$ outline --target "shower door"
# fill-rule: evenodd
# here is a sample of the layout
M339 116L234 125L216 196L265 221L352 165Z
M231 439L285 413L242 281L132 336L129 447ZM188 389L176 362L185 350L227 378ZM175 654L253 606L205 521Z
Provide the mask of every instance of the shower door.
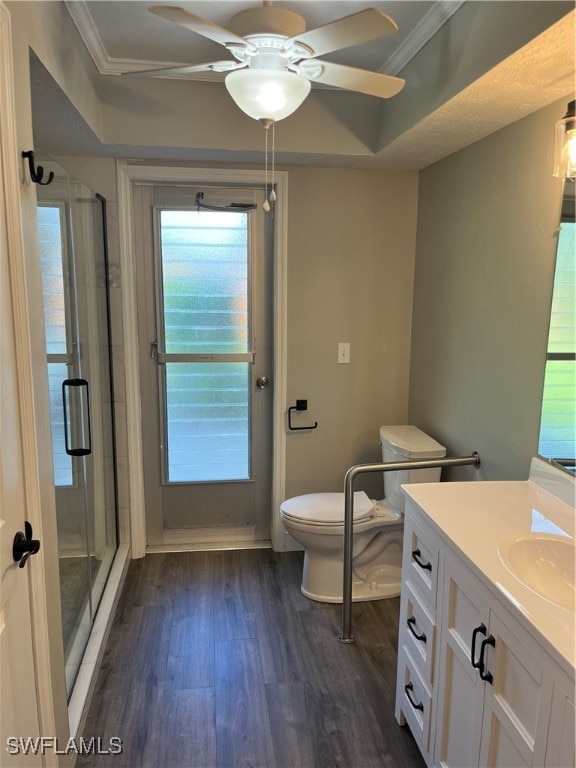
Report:
M68 695L70 695L91 630L95 614L117 546L116 493L105 222L105 202L54 164L49 164L57 175L52 185L38 188L38 222L40 255L42 270L55 487L57 511L62 619Z

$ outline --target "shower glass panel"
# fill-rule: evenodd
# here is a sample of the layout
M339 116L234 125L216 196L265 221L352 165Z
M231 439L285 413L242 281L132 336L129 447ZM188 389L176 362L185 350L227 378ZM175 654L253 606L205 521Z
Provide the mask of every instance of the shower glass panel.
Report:
M44 167L55 172L55 181L48 186L38 186L38 228L43 287L54 477L57 511L62 619L68 696L72 690L117 546L117 514L108 291L108 272L105 232L105 202L52 161L43 161Z

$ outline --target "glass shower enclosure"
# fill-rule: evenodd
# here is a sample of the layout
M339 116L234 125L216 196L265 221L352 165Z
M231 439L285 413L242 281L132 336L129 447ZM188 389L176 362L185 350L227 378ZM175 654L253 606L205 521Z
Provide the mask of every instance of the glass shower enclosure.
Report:
M52 184L38 186L38 233L43 289L55 492L56 496L62 619L67 691L70 697L117 547L117 499L114 442L114 422L106 236L105 201L50 160L43 165L55 174Z

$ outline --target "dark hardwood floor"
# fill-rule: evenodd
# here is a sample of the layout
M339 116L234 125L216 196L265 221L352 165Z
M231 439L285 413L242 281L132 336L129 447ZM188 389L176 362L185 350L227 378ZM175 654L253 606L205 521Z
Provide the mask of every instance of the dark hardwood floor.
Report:
M105 653L84 732L84 740L99 736L104 749L112 736L123 740L123 754L79 756L77 768L105 767L204 768L372 768L423 768L423 761L408 729L399 727L394 717L398 599L353 605L355 645L339 644L340 606L312 602L299 593L302 553L273 553L270 549L153 554L131 562Z

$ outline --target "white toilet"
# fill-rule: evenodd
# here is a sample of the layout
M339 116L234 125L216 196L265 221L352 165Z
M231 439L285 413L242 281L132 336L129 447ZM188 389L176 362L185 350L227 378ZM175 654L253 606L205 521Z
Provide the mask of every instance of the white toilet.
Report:
M435 482L440 480L441 468L383 472L385 498L381 501L373 501L362 491L354 493L353 560L353 601L368 601L400 595L404 499L399 487L405 483ZM286 530L305 550L301 591L307 597L317 601L334 603L342 601L343 563L344 493L314 493L287 499L280 505L280 515ZM380 428L383 462L394 462L440 458L445 456L445 448L413 425L385 426Z

